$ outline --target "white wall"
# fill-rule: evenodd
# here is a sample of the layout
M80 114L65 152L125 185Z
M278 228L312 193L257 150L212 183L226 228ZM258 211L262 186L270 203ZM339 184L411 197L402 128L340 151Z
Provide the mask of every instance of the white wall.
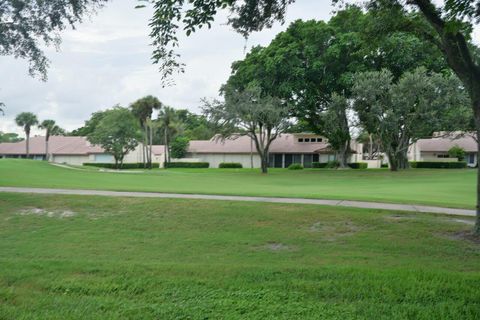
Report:
M84 163L91 162L89 156L87 155L84 156L80 155L74 156L76 155L53 155L55 156L51 157L51 161L57 163L64 163L72 165L81 165Z

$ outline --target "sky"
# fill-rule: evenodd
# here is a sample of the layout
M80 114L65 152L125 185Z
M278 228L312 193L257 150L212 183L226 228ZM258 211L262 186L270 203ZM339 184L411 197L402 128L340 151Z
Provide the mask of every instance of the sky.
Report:
M307 19L328 20L333 10L330 0L298 0L288 8L285 25L277 23L274 27L252 35L247 41L226 25L226 15L222 14L218 17L210 30L202 30L188 37L180 36L180 46L181 61L186 64L185 73L174 76L175 86L162 88L158 66L152 64L148 22L152 14L152 8L133 9L137 2L133 0L113 0L96 14L73 30L67 30L61 34L62 42L59 52L52 48L47 48L46 53L51 62L48 72L48 82L43 82L28 75L28 65L25 61L7 57L0 57L0 69L2 73L0 80L0 101L5 103L5 116L0 116L0 131L18 133L23 136L22 128L15 126L14 119L18 113L26 111L35 113L40 120L53 119L62 127L68 130L73 130L83 125L93 112L106 109L118 104L126 106L137 99L150 94L158 97L162 102L175 108L188 109L195 113L200 111L201 99L217 97L219 88L228 79L231 63L244 57L245 51L256 45L267 45L280 32L286 29L289 23L297 19ZM44 134L41 130L34 128L31 135Z

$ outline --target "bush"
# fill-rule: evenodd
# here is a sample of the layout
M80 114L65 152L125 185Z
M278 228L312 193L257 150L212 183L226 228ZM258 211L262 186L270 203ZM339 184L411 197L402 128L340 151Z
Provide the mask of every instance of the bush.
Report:
M388 163L382 163L381 166L381 168L388 168L389 167Z
M302 170L303 168L303 166L302 165L297 163L293 163L294 164L290 164L288 167L289 170Z
M337 160L331 160L333 161L328 161L325 167L326 168L338 168L340 164L339 163Z
M224 162L219 164L219 168L243 168L242 164L240 163L232 163Z
M186 156L188 147L190 142L189 138L181 136L178 136L171 142L170 147L171 156L174 158L180 159L185 157Z
M209 163L207 162L168 162L170 163L165 163L165 168L209 168Z
M448 150L449 157L454 158L458 158L459 161L463 161L465 158L465 150L457 145L454 146Z
M439 162L419 161L415 161L413 162L409 162L411 167L414 168L433 168L454 169L465 168L467 167L467 163L462 161L454 162Z
M116 169L114 163L83 163L83 166L87 166L103 168L112 169ZM142 163L123 163L122 167L119 169L142 169L144 168L144 164ZM159 168L160 163L152 163L152 168Z
M360 162L356 162L354 163L349 163L348 166L353 169L366 169L368 168L368 164L366 163Z
M312 163L312 168L326 168L327 163L313 162Z

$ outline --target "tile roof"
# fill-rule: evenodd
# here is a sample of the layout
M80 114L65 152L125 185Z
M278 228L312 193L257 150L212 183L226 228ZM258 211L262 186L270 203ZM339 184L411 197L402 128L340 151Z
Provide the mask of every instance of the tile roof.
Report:
M466 135L458 137L457 135L453 135L440 137L435 137L428 139L421 139L417 141L417 146L420 152L448 152L449 149L456 145L462 148L467 152L477 152L477 143L473 136L467 133Z
M251 139L246 136L221 140L214 138L210 140L191 140L189 146L188 153L198 154L207 153L218 153L216 154L231 153L235 154L242 153L250 153L251 151L256 152L254 144L251 144ZM270 153L314 153L327 148L328 144L325 140L321 142L304 142L300 143L296 139L304 135L283 134L271 143Z
M99 146L91 145L85 137L59 136L51 136L49 142L49 153L56 155L85 155L99 153L104 153L104 149ZM26 141L20 141L22 142L10 143L0 143L0 155L21 155L26 154ZM35 155L45 155L45 137L42 136L30 137L30 154Z

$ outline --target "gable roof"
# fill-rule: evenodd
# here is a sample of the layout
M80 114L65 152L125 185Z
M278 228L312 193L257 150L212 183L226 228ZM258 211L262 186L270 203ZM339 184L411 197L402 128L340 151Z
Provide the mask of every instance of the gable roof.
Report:
M473 136L469 134L465 134L465 135L458 137L458 135L448 135L440 137L435 137L428 139L421 139L417 141L417 146L420 152L448 152L449 149L455 146L458 146L462 148L467 152L477 152L477 143Z
M241 136L241 137L222 140L214 137L210 140L191 140L188 149L188 153L199 154L211 153L222 154L228 153L233 154L238 154L256 152L255 146L249 136ZM322 142L303 142L301 143L297 141L297 136L293 134L282 134L277 139L272 142L270 149L270 153L314 153L327 148L328 144L324 138Z
M99 146L90 144L86 138L86 137L60 136L51 136L49 142L49 153L56 155L85 155L99 153L105 153L104 149ZM26 154L26 141L20 141L22 142L10 143L0 143L0 155L22 155ZM31 137L30 140L29 150L31 155L45 155L45 137L41 136Z

